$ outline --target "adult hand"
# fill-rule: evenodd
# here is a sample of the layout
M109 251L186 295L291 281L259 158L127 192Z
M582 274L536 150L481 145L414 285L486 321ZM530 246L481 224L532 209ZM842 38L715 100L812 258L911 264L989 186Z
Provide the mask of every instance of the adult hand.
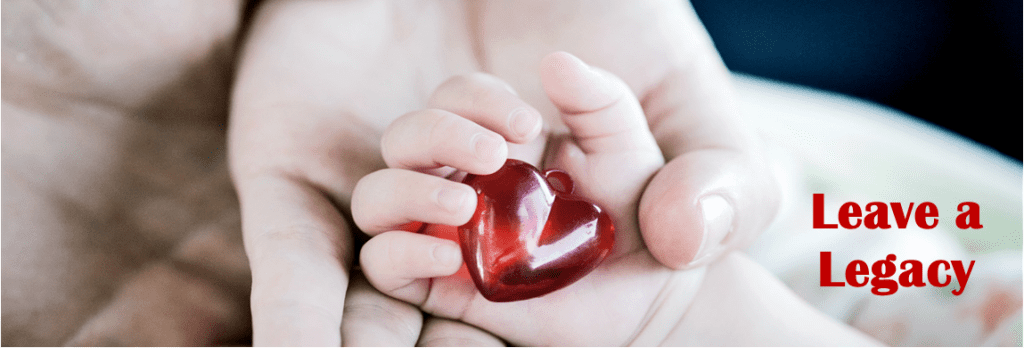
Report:
M592 273L568 287L538 298L519 302L497 303L484 299L469 279L453 275L462 264L457 242L443 239L443 233L418 234L399 230L414 221L451 225L464 225L477 207L476 197L471 187L428 174L441 166L478 174L492 174L507 159L504 141L529 142L540 130L540 114L519 98L510 87L492 76L480 74L457 77L441 85L430 100L431 109L412 112L398 119L384 134L383 155L390 168L371 173L358 183L352 198L353 218L362 230L375 236L363 247L359 261L371 284L389 296L417 305L433 315L470 323L518 345L626 345L644 328L646 315L660 304L658 295L668 290L673 296L693 298L704 270L676 273L654 260L641 239L637 221L637 205L644 187L664 161L635 96L621 80L605 72L588 67L577 58L562 51L545 57L539 69L545 91L558 108L571 133L552 139L541 168L559 168L574 178L575 193L600 205L615 224L615 246L608 258ZM676 323L685 311L685 305L662 310L677 312ZM674 277L682 277L679 287L669 283ZM506 122L517 114L524 118Z
M231 163L242 206L243 230L253 273L253 305L255 344L338 344L353 246L345 216L357 180L386 166L379 149L381 133L399 116L426 107L434 89L452 76L484 71L509 83L523 101L537 109L549 126L532 143L508 145L509 156L539 164L549 134L567 132L536 71L541 58L553 51L567 51L620 77L639 100L655 140L669 162L650 182L638 209L640 230L653 258L672 268L686 268L751 240L773 218L777 193L751 133L738 122L732 103L729 76L691 8L678 2L623 3L563 2L548 3L348 2L268 2L259 9L239 67L231 123Z
M3 239L3 344L24 346L97 345L164 346L233 345L246 342L249 330L247 298L250 280L238 224L238 211L224 156L227 110L235 43L242 16L241 1L181 1L3 1Z

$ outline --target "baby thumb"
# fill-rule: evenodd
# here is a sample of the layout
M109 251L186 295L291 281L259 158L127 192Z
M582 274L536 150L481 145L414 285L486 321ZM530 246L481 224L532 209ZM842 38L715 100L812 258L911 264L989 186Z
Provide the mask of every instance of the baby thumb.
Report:
M607 152L644 150L659 151L656 141L650 131L642 109L637 99L626 83L617 77L605 71L590 67L578 58L566 52L555 52L542 59L540 70L540 75L543 87L549 98L562 114L562 119L584 153L589 154Z

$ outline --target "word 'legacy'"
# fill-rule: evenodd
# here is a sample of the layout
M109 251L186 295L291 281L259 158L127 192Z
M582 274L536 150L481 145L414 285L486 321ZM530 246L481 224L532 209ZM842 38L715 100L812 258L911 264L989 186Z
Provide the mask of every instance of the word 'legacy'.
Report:
M852 260L845 269L845 279L833 280L832 269L832 252L823 250L820 254L820 286L825 287L844 287L848 284L853 287L862 287L870 284L872 293L879 296L892 295L901 287L924 287L928 285L939 287L944 287L951 284L953 278L946 272L952 269L959 287L951 291L953 295L957 296L961 295L966 287L975 263L972 259L966 269L962 260L937 260L932 262L926 267L921 261L909 259L901 262L899 267L900 273L896 279L890 278L896 275L898 270L895 262L897 258L895 254L889 254L884 259L876 261L869 268L867 263L862 260Z

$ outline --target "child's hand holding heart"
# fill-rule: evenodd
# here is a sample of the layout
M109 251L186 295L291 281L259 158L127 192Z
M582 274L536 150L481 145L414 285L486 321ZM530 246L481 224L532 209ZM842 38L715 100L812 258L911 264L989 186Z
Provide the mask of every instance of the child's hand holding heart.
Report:
M417 305L435 316L457 319L499 335L514 344L541 345L593 345L626 344L641 330L649 311L658 305L659 296L675 273L686 279L679 284L696 292L703 270L674 272L654 259L643 244L638 226L637 209L643 189L665 162L637 99L624 82L606 72L592 68L567 53L554 53L543 59L540 73L545 91L561 113L568 135L551 135L541 167L562 169L573 178L576 193L606 209L615 225L615 246L610 255L595 271L570 286L538 298L518 302L500 303L486 301L468 278L453 276L464 262L456 241L401 230L411 222L456 226L467 223L477 207L476 194L469 186L442 178L457 170L480 175L494 173L508 158L507 142L527 143L542 135L542 115L524 102L505 83L493 77L479 74L453 79L439 87L430 101L434 108L410 113L396 120L383 134L382 153L389 168L368 175L357 184L352 201L353 218L362 230L374 236L363 248L359 260L370 282L383 293Z

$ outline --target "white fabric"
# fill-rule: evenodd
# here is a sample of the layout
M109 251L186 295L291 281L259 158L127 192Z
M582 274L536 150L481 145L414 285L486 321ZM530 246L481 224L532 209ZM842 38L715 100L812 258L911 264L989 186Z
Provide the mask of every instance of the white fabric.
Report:
M784 198L778 219L748 251L751 257L773 272L802 297L825 312L891 345L1021 345L1022 317L1022 219L1022 169L1020 163L959 136L899 112L853 98L737 74L736 81L742 114L758 129L776 161ZM955 279L950 287L901 288L892 296L872 296L869 287L820 287L819 282L819 255L820 251L832 251L833 279L839 279L848 262L857 258L872 263L892 253L898 260L917 259L926 265L935 259L977 261L963 295L954 297L949 291L958 288ZM812 193L825 193L825 220L834 223L840 205L848 200L864 205L871 201L913 203L932 202L939 207L939 226L929 230L919 229L912 220L907 229L869 230L830 230L812 229ZM959 202L974 201L980 205L982 230L961 230L954 225Z

